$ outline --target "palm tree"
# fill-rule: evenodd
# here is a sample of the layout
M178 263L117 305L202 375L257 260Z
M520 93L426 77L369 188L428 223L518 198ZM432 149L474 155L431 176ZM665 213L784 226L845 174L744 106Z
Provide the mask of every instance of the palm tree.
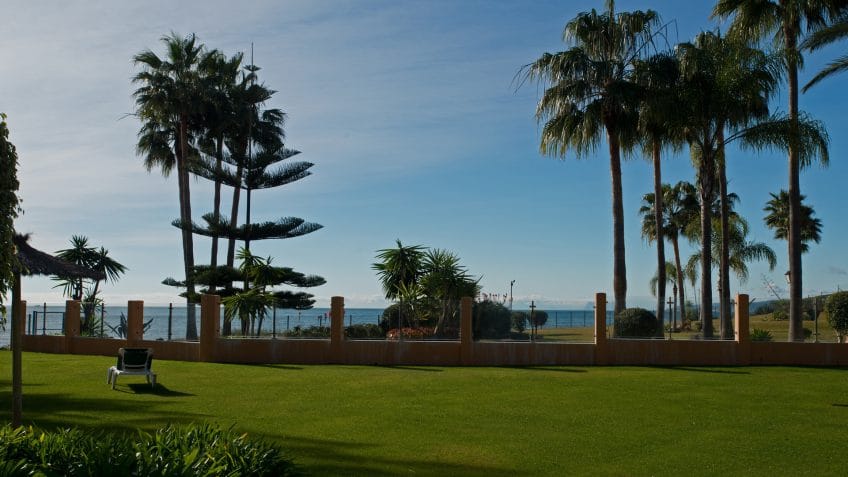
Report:
M425 248L419 245L405 246L397 239L397 248L385 249L378 250L376 258L381 261L372 264L372 269L376 270L387 299L392 300L397 299L402 287L410 288L419 282L422 274L422 267L425 255Z
M692 269L684 269L678 268L673 262L666 262L665 271L666 282L672 285L673 289L674 304L672 317L672 329L677 331L677 317L680 316L682 324L683 320L683 311L685 306L685 302L677 302L677 296L678 290L685 288L685 282L681 280L684 276L694 283L696 270ZM656 273L649 282L649 287L652 295L656 296L659 285L660 277Z
M812 52L843 39L848 35L848 13L843 13L829 25L814 32L806 38L800 47ZM848 55L843 55L830 63L802 88L802 92L807 92L807 90L822 80L842 71L848 70Z
M236 83L243 55L239 53L228 59L222 54L216 51L208 54L202 60L200 65L205 83L204 88L208 93L203 104L202 121L204 128L201 140L201 149L206 155L214 157L216 175L214 179L213 218L216 223L220 221L221 185L221 178L225 149L225 139L230 131L236 126L232 101L232 89ZM218 245L219 237L216 233L212 235L210 266L213 269L217 267L218 259ZM209 293L215 293L217 283L213 282L209 287Z
M476 297L480 290L479 279L473 279L464 266L460 265L458 256L446 250L438 249L430 249L424 255L422 265L422 276L420 280L422 294L435 299L440 303L437 323L433 334L438 336L443 333L448 319L456 315L459 309L459 299L464 296Z
M151 50L142 51L134 57L134 63L142 69L132 80L140 86L134 93L137 115L142 122L137 149L138 153L145 156L145 165L149 171L156 166L167 176L173 168L177 169L180 212L180 221L191 223L191 208L189 182L189 163L195 153L189 146L191 132L190 125L202 106L201 81L198 66L204 54L204 46L198 43L194 34L184 37L173 33L161 39L166 49L166 56L161 58ZM181 229L182 237L187 307L186 339L197 339L197 328L195 314L196 295L193 274L194 262L193 239L190 229Z
M613 283L615 302L614 309L616 313L626 308L626 273L621 173L621 148L631 148L636 143L638 87L629 80L634 63L644 53L646 45L651 42L654 27L660 22L657 13L651 10L616 13L613 0L606 0L606 11L599 13L594 10L580 13L566 24L563 34L564 41L574 44L570 49L552 54L546 53L523 69L525 79L541 82L547 86L536 108L536 120L544 124L541 136L540 150L543 154L563 157L569 148L573 148L579 157L593 151L605 133L609 151L612 186L613 236Z
M780 240L786 240L789 232L789 193L785 190L781 190L778 194L770 193L771 198L766 204L764 210L768 214L764 217L765 225L774 231L774 238ZM801 195L801 250L803 254L809 251L809 241L819 243L821 239L821 230L822 224L819 218L814 217L814 209L810 206L802 203L807 196Z
M679 66L675 57L669 54L661 53L636 63L635 72L635 81L641 88L639 111L639 130L644 140L644 148L652 160L654 172L653 214L654 234L652 238L657 244L657 275L658 279L656 315L658 320L657 336L662 336L664 325L664 310L666 291L666 263L664 245L664 193L661 172L661 150L669 143L677 144L674 127L676 122L674 116L678 110L676 98L676 87L679 75Z
M699 205L695 186L685 181L681 181L672 186L664 183L662 187L663 206L662 213L662 234L672 245L674 257L674 270L677 275L673 278L667 278L666 282L679 284L677 288L678 303L682 306L686 304L683 270L680 254L679 239L685 237L685 231L699 215ZM649 243L658 240L658 235L656 231L655 206L654 193L647 193L643 198L643 204L639 211L642 218L642 235ZM665 267L666 272L669 267Z
M763 40L770 36L775 46L781 53L788 83L789 119L790 132L788 145L789 183L788 191L790 207L788 243L790 283L790 318L789 341L803 341L802 305L803 293L802 286L800 168L806 165L802 155L799 123L801 119L798 103L798 69L804 63L799 45L805 30L810 31L824 26L830 21L838 18L848 10L848 0L718 0L713 10L713 15L722 18L733 16L731 31L753 40Z
M92 280L91 284L86 283L86 278L79 276L68 277L64 276L53 277L60 284L56 285L64 288L63 294L83 302L83 320L80 329L90 333L95 332L92 328L95 309L103 301L98 298L100 283L104 280L114 283L126 272L127 268L109 256L108 250L103 247L98 248L90 246L87 237L74 235L71 239L71 248L56 251L57 257L84 268L97 272L102 276Z
M767 101L777 85L772 63L767 55L734 39L721 37L718 33L704 32L697 36L694 42L678 45L677 52L681 64L680 107L685 118L683 134L691 149L693 161L696 167L699 196L701 207L701 247L702 253L701 274L701 318L704 325L704 337L712 337L711 311L712 307L711 268L713 212L711 206L718 197L720 204L721 232L728 232L729 205L725 169L725 145L737 139L750 142L748 137L752 121L768 119ZM721 315L729 320L729 248L720 249ZM722 237L721 243L729 244L728 237Z

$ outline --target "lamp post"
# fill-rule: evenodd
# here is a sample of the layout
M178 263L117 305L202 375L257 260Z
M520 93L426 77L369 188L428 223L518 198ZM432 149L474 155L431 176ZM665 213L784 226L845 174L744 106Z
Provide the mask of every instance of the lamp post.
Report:
M785 274L784 274L787 285L791 285L791 273L790 271L786 271Z
M511 280L510 285L510 293L509 297L510 307L510 311L514 310L513 309L513 287L516 280Z

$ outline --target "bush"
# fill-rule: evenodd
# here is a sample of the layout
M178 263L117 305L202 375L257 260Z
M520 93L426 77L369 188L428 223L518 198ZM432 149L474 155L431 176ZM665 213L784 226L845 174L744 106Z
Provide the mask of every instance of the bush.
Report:
M284 332L282 336L294 338L330 338L330 328L325 326L314 326L306 327L296 326L290 330Z
M508 308L501 304L489 300L485 300L481 302L474 303L473 310L473 335L475 339L503 339L510 337L511 319L511 314Z
M768 342L773 341L773 337L770 331L756 328L752 330L750 338L751 337L752 342L753 341Z
M658 321L655 315L649 311L641 308L629 308L620 312L614 319L614 331L616 337L650 337L656 334L658 325Z
M211 425L196 425L185 427L168 426L150 434L143 432L129 436L101 433L84 433L77 429L66 429L49 433L32 428L13 428L8 425L0 427L0 475L76 475L99 476L126 475L239 475L278 476L294 475L296 471L291 461L283 456L281 450L274 445L248 439L246 434L239 435L231 431L223 431Z
M519 333L523 333L526 329L529 322L529 314L526 312L520 311L516 311L511 313L511 320L512 328Z
M381 326L372 323L370 324L355 324L345 328L345 337L349 339L380 339L385 338L386 333Z
M395 303L384 309L384 310L380 320L380 326L383 330L384 334L388 332L389 330L398 328L400 316L400 304ZM413 316L411 306L410 308L406 303L403 308L403 326L411 326L415 320Z
M842 291L831 294L828 298L824 307L828 318L828 322L837 333L840 342L843 342L848 334L848 291Z
M532 315L532 319L533 323L537 328L542 327L547 323L548 317L547 312L540 310L535 310Z

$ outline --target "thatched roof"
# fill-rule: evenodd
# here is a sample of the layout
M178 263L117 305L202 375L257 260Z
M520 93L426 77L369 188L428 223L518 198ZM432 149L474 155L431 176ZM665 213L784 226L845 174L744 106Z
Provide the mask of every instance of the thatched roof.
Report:
M24 275L53 275L71 278L105 279L103 274L91 269L85 268L38 250L28 244L29 235L25 235L15 234L14 241L17 251L17 258L22 267L21 272Z

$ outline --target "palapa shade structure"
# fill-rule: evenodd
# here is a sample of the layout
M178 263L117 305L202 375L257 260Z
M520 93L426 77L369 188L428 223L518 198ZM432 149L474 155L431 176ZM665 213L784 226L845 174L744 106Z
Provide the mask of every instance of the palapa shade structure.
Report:
M29 235L15 234L13 241L15 246L18 265L15 270L15 276L12 289L11 341L12 355L12 427L19 427L22 423L22 338L23 332L20 319L21 309L21 275L53 275L71 278L105 279L105 275L101 272L85 268L38 250L28 244Z

